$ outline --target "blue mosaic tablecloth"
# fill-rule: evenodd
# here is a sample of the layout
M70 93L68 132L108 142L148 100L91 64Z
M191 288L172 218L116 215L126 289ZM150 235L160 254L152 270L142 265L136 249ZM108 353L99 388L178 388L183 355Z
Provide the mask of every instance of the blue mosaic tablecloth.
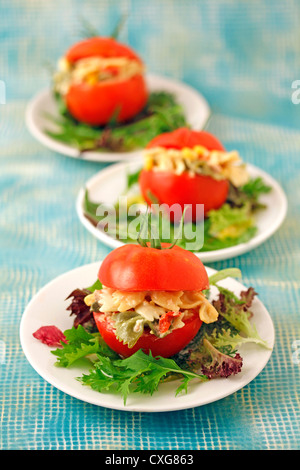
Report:
M300 437L299 384L300 288L300 106L292 102L292 82L300 78L300 1L210 0L205 1L153 0L49 1L3 0L0 5L0 78L6 87L6 104L0 104L1 209L0 252L1 292L0 329L1 361L0 365L1 449L59 450L118 449L213 449L299 449ZM227 147L238 149L245 160L261 167L278 180L286 192L289 203L288 215L280 230L269 240L252 252L236 258L211 264L217 269L233 265L242 268L244 284L254 286L272 316L276 332L276 344L270 361L260 375L243 389L217 402L198 408L175 412L152 414L116 411L84 403L61 392L46 382L34 371L22 352L19 337L19 323L26 304L41 287L56 276L75 267L101 259L110 251L89 234L78 221L74 204L79 189L86 180L106 165L76 160L54 153L36 142L25 128L24 115L27 102L35 92L49 84L45 63L54 64L68 45L80 38L79 27L82 16L95 24L104 35L109 34L122 13L128 12L128 18L120 38L135 48L148 64L149 71L185 81L203 93L214 111L208 129L217 134Z

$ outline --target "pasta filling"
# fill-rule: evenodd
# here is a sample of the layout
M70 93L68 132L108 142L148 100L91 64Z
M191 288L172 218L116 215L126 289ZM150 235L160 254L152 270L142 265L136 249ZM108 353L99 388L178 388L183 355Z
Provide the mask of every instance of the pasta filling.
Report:
M157 147L146 150L144 154L145 166L145 170L162 171L170 171L176 174L181 174L186 171L192 176L196 174L203 174L211 177L215 179L228 179L234 186L238 187L244 185L249 179L249 175L247 171L246 166L242 161L237 151L231 151L229 152L216 150L210 151L202 146L196 146L192 148L174 149L168 149L161 147Z
M71 85L84 83L92 85L103 82L114 82L126 80L138 74L142 74L144 71L143 66L140 62L124 57L112 57L108 58L100 57L89 57L76 61L75 63L71 63L64 58L61 58L58 63L58 69L54 77L54 86L56 91L63 95L67 93Z
M103 321L108 322L114 330L118 339L132 347L143 333L145 328L158 337L163 337L175 330L184 326L184 320L196 311L198 311L200 319L205 323L210 323L215 322L218 318L218 313L201 291L156 291L126 292L117 290L103 286L102 290L97 290L93 293L85 297L85 303L89 306L92 311L103 313Z

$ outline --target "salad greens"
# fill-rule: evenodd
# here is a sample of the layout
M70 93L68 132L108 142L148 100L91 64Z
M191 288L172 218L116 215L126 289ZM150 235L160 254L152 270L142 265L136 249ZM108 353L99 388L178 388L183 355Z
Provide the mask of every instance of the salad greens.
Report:
M193 379L197 379L201 381L207 380L206 376L185 369L181 369L173 359L158 357L153 357L151 353L147 355L142 350L138 350L134 355L124 359L118 359L112 360L100 354L98 356L98 360L95 364L89 375L84 374L80 380L83 384L91 386L95 390L102 392L107 390L111 391L114 390L121 393L125 404L129 393L133 391L152 395L157 389L160 382L169 374L180 374L182 381L176 391L176 395L183 391L187 391L188 383Z
M56 366L61 367L71 367L84 359L89 365L89 372L77 378L82 384L102 393L108 392L121 394L125 405L129 394L136 393L153 394L164 381L176 380L180 381L175 393L188 392L188 386L193 379L202 382L219 377L227 377L241 372L243 360L237 348L246 343L253 343L265 348L269 348L267 344L259 335L251 320L253 316L251 308L254 299L257 294L251 287L237 296L231 291L219 285L219 282L228 277L241 277L239 269L229 268L212 275L210 279L210 287L219 289L218 296L211 302L219 314L218 320L210 324L203 323L198 333L188 346L171 358L154 357L139 350L129 357L122 359L104 343L95 325L91 323L92 313L90 308L81 304L82 296L102 287L98 280L90 289L75 289L68 298L72 298L72 302L68 309L76 319L72 328L64 332L66 342L61 342L61 347L51 352L57 357ZM122 319L127 329L126 320Z
M117 124L115 117L105 127L94 127L77 121L70 115L62 98L58 93L54 93L54 97L56 101L59 117L55 117L48 114L45 116L57 127L56 131L45 129L46 134L55 139L66 144L74 146L81 152L89 150L103 151L122 152L130 151L145 147L147 143L159 134L177 129L179 127L187 125L183 109L176 101L175 97L171 93L162 91L160 92L152 92L143 111L131 121L125 124Z
M255 234L257 230L254 219L255 213L265 207L259 200L260 196L269 192L272 188L265 184L261 176L252 179L239 189L231 185L226 203L217 210L211 210L203 222L204 241L202 246L192 251L212 251L226 248L249 241ZM91 200L88 192L86 189L84 203L84 213L91 223L112 236L116 236L126 243L136 242L141 225L134 225L135 216L127 215L125 220L120 207L116 204L117 219L115 223L108 224L108 217L105 217L105 224L100 224L104 217L97 215L97 209L100 203ZM164 242L173 243L177 237L178 226L169 224L168 217L152 214L151 223L156 226L159 233L159 238ZM140 170L127 175L127 191L129 206L133 204L141 204L141 212L146 205L141 196L133 191L138 179ZM187 244L193 241L185 239L185 233L196 233L200 228L200 224L184 222L184 227L181 231L181 238L177 240L177 245L187 249ZM113 227L113 235L109 230ZM169 230L163 230L167 226ZM168 237L163 236L168 233Z

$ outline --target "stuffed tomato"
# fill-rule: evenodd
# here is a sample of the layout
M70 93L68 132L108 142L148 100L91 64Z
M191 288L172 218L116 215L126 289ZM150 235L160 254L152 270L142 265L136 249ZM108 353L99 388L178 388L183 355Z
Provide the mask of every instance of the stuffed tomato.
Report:
M134 245L128 244L113 250L104 260L100 267L98 275L102 288L85 297L86 304L90 306L98 329L103 339L109 347L123 357L128 357L141 348L146 353L151 352L153 356L169 357L177 353L187 345L197 334L201 326L202 322L211 323L217 320L218 313L205 296L204 292L209 286L209 281L205 268L199 258L192 253L177 246L162 244L160 249L149 246Z
M148 92L144 74L144 65L141 59L131 48L111 38L101 37L94 37L79 42L72 46L58 63L58 70L54 77L54 90L61 95L71 115L78 121L94 126L103 126L113 119L121 123L132 119L145 107L148 97Z
M219 140L214 136L204 131L195 131L185 128L180 128L175 131L159 135L150 142L144 152L145 164L140 174L139 184L142 195L149 206L154 202L167 205L170 209L175 203L180 206L182 211L188 207L187 215L189 220L196 221L203 217L203 212L197 210L197 205L203 204L205 217L211 209L219 209L226 201L230 185L240 186L248 182L248 173L237 152L227 152Z

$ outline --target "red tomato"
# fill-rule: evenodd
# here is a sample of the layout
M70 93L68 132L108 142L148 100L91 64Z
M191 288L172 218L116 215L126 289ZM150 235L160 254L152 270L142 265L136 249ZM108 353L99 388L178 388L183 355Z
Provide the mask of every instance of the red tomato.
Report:
M148 94L143 76L141 75L135 75L129 79L121 82L100 82L94 85L90 85L86 83L76 84L71 85L66 96L66 103L69 111L77 120L94 126L103 125L110 121L115 112L118 110L117 121L121 122L130 120L143 109L146 104L148 98Z
M140 174L139 179L140 188L143 196L149 206L153 202L149 193L156 196L160 204L166 204L170 209L173 204L180 204L182 212L188 204L191 208L186 214L185 220L200 220L202 216L196 211L197 204L204 204L204 216L212 209L217 209L223 205L226 200L229 188L229 184L227 180L217 180L205 175L196 175L192 176L188 173L176 174L172 172L162 171L150 171L143 169ZM171 220L180 221L179 217L170 212Z
M171 249L169 244L162 244L162 250L133 244L128 244L115 249L106 256L99 269L98 278L104 286L125 291L151 291L155 290L174 291L203 290L209 288L209 279L201 260L194 254L175 245ZM159 338L146 329L133 348L129 348L117 339L112 326L106 319L105 314L98 312L94 314L96 324L101 335L110 348L125 357L130 355L142 348L146 352L152 351L153 356L160 355L164 357L169 357L183 349L195 336L200 328L202 322L197 311L192 311L190 316L184 320L185 326L174 330L163 338ZM172 315L170 311L162 320L162 329L167 330L170 324Z
M65 57L69 62L73 63L84 58L93 57L102 57L106 58L113 57L125 57L129 59L137 60L138 62L142 63L140 58L132 49L125 45L120 43L113 38L105 37L93 37L88 39L83 40L73 45L66 53Z
M148 98L148 91L144 76L141 74L136 74L130 78L120 81L100 81L94 84L84 83L77 83L71 85L66 96L66 104L69 111L76 120L95 126L107 124L117 111L117 120L120 122L128 121L138 114L146 105ZM135 60L142 64L141 60L133 50L111 38L104 38L96 37L79 42L70 48L65 57L69 62L74 63L81 59L91 57L125 57L129 59Z
M139 179L141 192L148 205L153 204L152 195L158 200L159 204L165 204L169 207L176 203L181 206L182 212L187 205L191 207L191 210L187 212L187 220L197 221L201 218L201 214L197 215L196 204L204 204L204 216L212 209L217 209L223 205L227 198L229 187L229 183L226 179L218 180L206 175L196 175L192 176L188 173L176 174L172 172L164 171L155 171L142 169ZM168 148L181 149L186 147L191 148L197 145L201 145L209 150L225 150L221 143L212 135L204 131L193 131L185 128L181 128L172 132L162 134L156 137L148 144L147 148L161 147ZM171 220L178 221L178 217L174 216L170 213Z
M207 273L201 261L195 254L175 245L171 248L161 250L149 247L143 247L137 244L127 244L115 249L106 256L99 269L98 277L100 281L104 286L123 291L152 291L156 290L165 291L182 291L204 290L209 288L209 281ZM170 244L163 243L162 247L167 248Z
M149 353L150 350L153 356L158 356L169 357L177 353L181 350L195 337L201 326L202 322L200 319L198 312L194 311L193 314L184 321L185 325L181 328L176 329L163 338L159 338L147 331L144 332L135 345L131 348L119 341L116 337L111 324L106 321L103 313L94 312L94 316L97 327L106 344L112 349L123 357L127 357L133 354L139 349L143 349L145 353Z
M191 130L187 128L180 128L171 132L167 132L159 135L154 138L148 143L147 148L161 147L166 148L181 149L185 147L192 148L195 146L200 145L210 150L219 150L224 151L225 149L219 140L211 134L205 131L197 131Z

